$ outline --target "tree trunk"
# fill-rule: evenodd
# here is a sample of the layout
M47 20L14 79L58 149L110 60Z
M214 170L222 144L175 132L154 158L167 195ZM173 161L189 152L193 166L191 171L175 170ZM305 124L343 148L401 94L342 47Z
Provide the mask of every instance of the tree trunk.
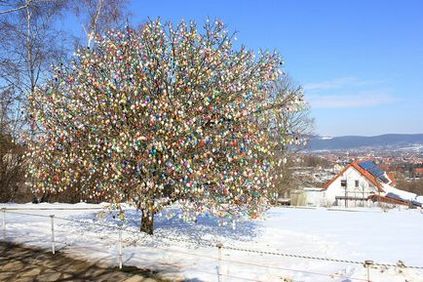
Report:
M154 226L154 211L147 209L143 209L142 212L141 224L140 229L141 232L144 232L151 235L153 234Z
M40 200L39 199L39 203L48 202L49 202L50 198L50 196L51 196L49 192L44 192Z

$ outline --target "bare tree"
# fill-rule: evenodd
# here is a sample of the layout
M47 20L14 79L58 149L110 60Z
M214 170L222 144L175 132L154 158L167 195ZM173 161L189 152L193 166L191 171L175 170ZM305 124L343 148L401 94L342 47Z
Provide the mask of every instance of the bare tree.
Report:
M80 18L87 31L88 43L92 40L94 35L112 27L124 17L124 11L126 0L112 0L108 1L100 0L24 0L17 1L12 0L0 0L0 7L4 8L0 14L0 89L8 89L15 92L18 98L33 93L36 87L42 83L50 70L50 66L64 59L66 55L70 50L68 35L54 27L60 15L74 11Z
M0 72L1 76L0 85L12 87L14 91L24 94L33 93L36 87L45 76L51 64L63 56L65 50L61 40L57 40L58 36L58 31L53 28L55 21L65 7L66 1L43 1L28 0L24 1L15 1L15 5L19 7L24 5L26 9L21 9L3 16L0 19Z
M92 42L96 34L101 34L109 29L120 25L125 19L128 0L70 0L70 7L80 19L86 36L87 42L86 46L91 47Z
M18 3L18 5L17 5L10 3L10 1L9 1L4 0L0 1L0 15L3 15L13 13L22 10L26 9L29 5L31 1L26 1L23 3Z
M15 200L18 191L22 186L24 176L23 165L24 160L23 155L24 151L24 147L20 144L16 142L16 138L12 134L16 125L13 108L15 105L15 98L13 92L7 90L0 90L0 202L5 202Z
M313 129L313 120L310 116L309 107L304 98L303 91L301 87L293 84L289 76L284 75L273 85L273 98L285 101L282 109L273 114L271 123L273 132L273 138L281 141L274 142L275 146L273 149L274 157L277 161L272 175L274 199L281 195L298 187L301 180L295 178L292 168L294 165L294 157L298 156L298 152L304 149L309 137L312 133Z
M0 133L0 202L6 202L15 200L19 190L22 188L24 174L23 163L24 162L23 153L24 149L23 146L14 142L12 136L6 134Z

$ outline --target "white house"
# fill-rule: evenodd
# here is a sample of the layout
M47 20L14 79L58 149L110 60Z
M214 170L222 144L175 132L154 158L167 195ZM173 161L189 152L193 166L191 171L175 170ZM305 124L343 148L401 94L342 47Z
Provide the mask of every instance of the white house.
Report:
M379 168L375 162L370 160L356 161L349 164L330 180L324 184L323 189L311 188L303 188L303 204L310 206L347 206L347 207L380 205L382 203L386 206L393 206L404 205L410 207L419 208L423 208L423 196L419 196L413 193L401 190L392 186L393 182L386 172Z
M374 195L385 195L384 185L389 185L391 181L385 172L378 167L373 161L368 160L364 161L355 161L351 163L343 169L334 177L326 183L324 185L322 192L323 205L331 206L335 205L346 206L355 206L359 204L367 203L369 196Z

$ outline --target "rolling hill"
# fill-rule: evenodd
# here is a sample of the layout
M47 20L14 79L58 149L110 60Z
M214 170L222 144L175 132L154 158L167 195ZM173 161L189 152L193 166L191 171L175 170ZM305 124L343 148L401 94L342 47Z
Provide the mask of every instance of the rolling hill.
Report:
M334 137L332 138L316 136L317 137L312 137L309 143L309 150L315 151L320 150L342 150L349 149L372 148L381 148L400 149L408 147L416 147L423 146L423 134L384 134L386 135L373 136L369 137L365 136L348 136Z

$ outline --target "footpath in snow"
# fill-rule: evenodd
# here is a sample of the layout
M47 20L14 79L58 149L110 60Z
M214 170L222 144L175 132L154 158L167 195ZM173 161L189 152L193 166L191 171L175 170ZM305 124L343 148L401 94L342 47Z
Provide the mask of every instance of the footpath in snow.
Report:
M234 228L230 225L220 226L214 217L202 216L196 224L183 222L178 216L168 219L168 215L176 211L170 209L155 217L155 236L149 236L138 232L140 213L134 209L126 208L126 220L122 223L113 212L108 212L105 204L71 204L26 204L22 205L12 204L0 205L6 209L6 240L47 248L51 248L51 219L49 215L54 214L56 249L74 256L115 266L119 264L119 225L122 229L122 254L123 264L159 271L163 278L178 280L218 281L218 272L222 281L280 281L285 278L294 281L367 281L367 270L359 263L369 259L379 263L397 264L399 260L406 265L423 267L423 242L421 238L423 231L423 214L421 210L395 209L384 212L379 209L355 209L350 212L336 210L316 209L272 208L261 219L238 222ZM423 281L423 269L378 266L370 269L370 281ZM343 262L308 259L304 256L343 260ZM218 261L219 253L216 243L224 244ZM279 254L295 255L299 257L283 256Z

